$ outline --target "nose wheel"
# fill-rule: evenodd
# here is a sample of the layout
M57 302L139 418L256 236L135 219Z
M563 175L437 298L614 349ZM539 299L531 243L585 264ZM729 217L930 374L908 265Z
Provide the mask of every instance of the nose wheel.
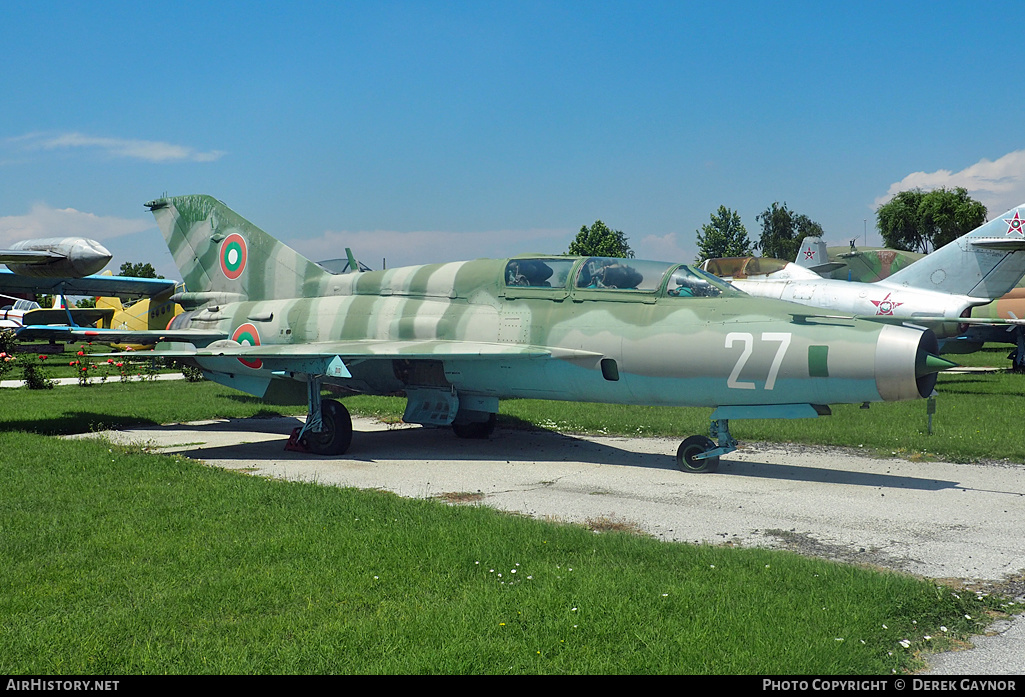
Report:
M698 473L715 471L718 467L719 457L705 455L717 447L715 443L711 438L701 435L693 435L684 440L679 447L677 454L677 460L678 466L682 471Z
M713 439L702 435L693 435L684 440L678 449L677 456L677 464L682 471L696 473L716 472L719 464L719 457L737 449L737 444L730 433L728 427L728 420L724 419L711 421L711 434L719 439L718 445Z

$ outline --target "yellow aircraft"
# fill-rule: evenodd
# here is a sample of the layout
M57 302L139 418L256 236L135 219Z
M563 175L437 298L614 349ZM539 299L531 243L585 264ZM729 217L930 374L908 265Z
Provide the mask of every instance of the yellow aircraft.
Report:
M176 291L184 291L183 287L166 289L154 296L139 299L126 305L117 297L96 297L96 309L112 309L112 314L100 321L97 328L133 331L164 330L175 316L182 312L182 307L174 301L173 297ZM153 348L153 343L146 344L130 343L109 343L111 347L126 350L141 350Z

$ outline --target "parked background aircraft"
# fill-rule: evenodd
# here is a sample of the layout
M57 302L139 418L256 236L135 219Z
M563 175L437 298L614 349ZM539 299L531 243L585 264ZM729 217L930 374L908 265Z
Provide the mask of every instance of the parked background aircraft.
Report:
M82 341L106 343L113 348L135 350L152 349L157 341L166 337L169 324L182 310L176 299L186 292L185 284L170 285L165 280L159 286L155 295L141 298L126 304L117 296L100 296L96 298L96 307L101 311L87 324L85 315L77 315L74 323L56 318L45 321L34 321L33 325L60 325L64 326L28 327L18 334L21 339L44 339L52 341ZM316 262L317 266L332 274L341 274L372 270L356 259L350 248L345 248L346 257ZM110 279L115 283L110 287L115 290L121 289L116 284L127 277L112 277L106 272L100 279ZM222 338L218 332L204 338L193 333L190 338L198 340Z
M341 454L349 447L352 431L348 413L338 401L320 399L325 383L353 392L407 394L406 422L450 426L462 437L486 437L494 427L500 399L522 397L622 404L713 406L712 431L719 443L699 434L685 439L676 455L681 468L694 471L714 470L719 456L736 448L727 423L734 418L799 418L828 413L828 404L923 398L932 393L938 371L953 364L934 357L937 342L930 331L851 319L816 316L792 304L746 296L708 275L682 264L618 259L542 256L446 263L340 275L328 273L209 196L181 196L148 202L190 291L175 296L185 311L173 320L164 338L179 343L160 347L156 354L193 360L209 378L265 399L292 398L306 401L310 414L295 439L316 454Z
M820 237L805 237L795 260L796 265L805 267L823 277L841 280L869 283L885 279L926 255L919 253L883 248L857 248L852 240L849 247L827 247Z
M979 350L984 343L1012 344L1016 348L1007 356L1012 361L1014 370L1025 371L1025 327L1013 321L1025 318L1025 290L1022 279L1014 288L990 303L973 306L968 319L984 321L978 324L962 324L956 336L948 337L941 341L941 350L945 353L969 353ZM795 263L828 278L861 282L872 282L884 279L926 255L920 253L882 248L856 249L852 241L849 251L844 247L826 247L819 237L807 237L803 241ZM821 264L821 259L828 259L826 269Z
M114 311L92 308L68 308L64 298L58 294L53 297L53 303L50 308L42 308L38 302L0 294L0 298L4 298L9 301L0 308L0 329L10 329L17 330L25 326L36 324L62 324L72 321L79 324L94 324L111 315Z
M156 342L152 340L144 342L134 342L141 334L134 333L165 330L175 316L182 312L182 308L173 299L173 292L176 288L162 291L153 297L142 298L126 304L118 297L101 296L96 298L96 307L109 313L97 324L98 328L118 332L117 336L111 335L105 340L111 347L119 349L138 350L152 349ZM73 329L69 327L65 341L80 338L75 334L92 330L89 328ZM131 333L132 339L128 341L120 341L124 333ZM177 290L184 291L183 286L178 285Z
M61 277L57 278L24 276L7 271L0 270L0 292L12 294L26 294L40 295L45 294L69 296L88 296L115 295L128 298L150 297L168 289L173 289L175 285L174 280L100 275L94 275L77 278L69 277Z
M781 268L759 275L730 275L729 260L709 260L704 267L726 278L737 287L752 295L782 299L829 310L895 321L903 320L927 323L943 337L957 337L967 324L1017 323L1018 319L996 320L971 317L971 308L988 303L1010 291L1025 275L1025 237L1021 224L1015 225L1025 208L1023 204L881 280L871 283L851 283L821 276L795 263L781 262Z
M98 272L111 260L111 253L97 241L80 237L30 239L17 242L10 249L0 250L0 263L5 263L12 272L23 276L57 278L67 277L76 278L90 275Z
M987 323L961 326L958 334L941 342L942 352L967 353L980 349L984 343L999 343L1015 345L1015 350L1008 355L1016 371L1025 372L1025 327L1019 324L1005 324L1005 321L1025 318L1025 289L1020 280L1014 288L990 303L975 306L970 309L969 319L987 321ZM795 262L830 278L869 282L885 279L897 271L925 256L919 253L889 249L856 249L852 243L849 253L844 247L829 247L823 257L821 250L824 245L820 238L808 237L803 240L801 249ZM844 264L841 268L824 273L815 266L823 258Z

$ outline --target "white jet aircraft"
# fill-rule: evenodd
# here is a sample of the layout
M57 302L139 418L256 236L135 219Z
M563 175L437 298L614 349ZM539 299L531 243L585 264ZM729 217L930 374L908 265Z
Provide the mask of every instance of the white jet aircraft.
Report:
M1011 290L1025 275L1025 207L1023 203L886 278L872 283L858 283L821 277L809 268L777 260L761 260L763 265L776 261L775 268L756 269L747 267L732 275L721 260L708 260L703 267L723 277L750 295L780 299L861 317L871 317L887 321L927 324L942 337L958 335L969 324L1023 324L1025 320L971 318L971 308L989 303Z

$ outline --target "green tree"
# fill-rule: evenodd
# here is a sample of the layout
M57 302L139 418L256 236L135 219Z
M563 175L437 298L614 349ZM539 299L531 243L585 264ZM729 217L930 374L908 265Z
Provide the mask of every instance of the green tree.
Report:
M917 189L899 192L888 202L879 207L876 212L877 226L886 246L898 249L927 253L948 243L986 222L987 209L983 204L971 198L966 189L959 187L950 190L943 187L927 192Z
M633 258L634 254L623 232L611 229L600 220L596 220L590 228L582 226L576 238L570 245L567 254L579 256L592 256Z
M697 231L698 255L695 261L698 264L707 259L726 257L750 256L752 252L752 244L738 213L729 209L724 206L720 206L717 212L710 215L710 223L704 225Z
M920 209L924 193L919 189L898 192L891 200L877 209L876 216L877 227L886 247L908 251L925 251L927 247L927 240L921 218Z
M770 207L755 217L762 225L762 236L754 245L756 249L760 249L762 256L791 261L795 259L805 236L824 236L822 226L803 214L797 214L788 209L785 202L781 205L775 201Z
M139 263L125 262L120 265L119 276L143 278L154 278L163 279L164 277L156 274L156 271L150 263Z

